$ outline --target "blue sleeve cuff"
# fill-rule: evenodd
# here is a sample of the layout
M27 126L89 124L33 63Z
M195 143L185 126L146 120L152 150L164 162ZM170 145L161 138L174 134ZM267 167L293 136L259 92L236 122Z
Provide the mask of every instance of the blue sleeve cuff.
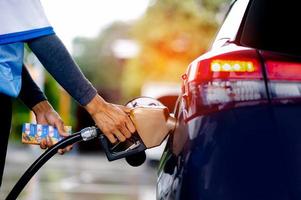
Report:
M43 36L55 34L55 33L52 27L50 26L51 27L47 27L36 29L25 31L0 35L0 45L3 44L13 43L18 42L25 41L31 39L32 39Z

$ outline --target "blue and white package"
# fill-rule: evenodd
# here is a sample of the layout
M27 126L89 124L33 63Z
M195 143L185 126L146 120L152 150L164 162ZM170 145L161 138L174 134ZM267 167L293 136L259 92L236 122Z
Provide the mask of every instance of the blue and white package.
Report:
M22 129L22 143L29 144L40 144L41 140L49 136L49 140L50 138L54 144L63 139L62 135L61 137L56 127L49 125L47 125L28 123L24 123ZM65 129L68 134L71 134L71 130L72 132L71 126L65 126Z

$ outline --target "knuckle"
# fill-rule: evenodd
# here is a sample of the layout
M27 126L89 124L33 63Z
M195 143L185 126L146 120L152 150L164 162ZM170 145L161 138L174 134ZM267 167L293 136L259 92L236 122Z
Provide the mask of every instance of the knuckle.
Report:
M123 125L120 121L117 123L116 122L116 126L119 130L120 129L124 126Z
M109 133L113 133L116 132L116 128L115 127L111 127L107 129L108 134Z
M102 125L97 124L97 126L102 132L106 131L106 127L104 126L100 126Z
M111 130L105 127L104 128L103 126L102 131L105 135L108 135L111 131Z
M116 123L116 127L119 129L123 127L123 123L124 124L122 120L118 120Z

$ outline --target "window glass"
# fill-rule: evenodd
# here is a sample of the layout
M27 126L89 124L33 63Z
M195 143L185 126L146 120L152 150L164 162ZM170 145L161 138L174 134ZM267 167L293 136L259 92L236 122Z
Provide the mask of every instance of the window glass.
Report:
M244 25L240 40L240 44L247 46L254 47L258 49L268 50L300 55L301 51L301 30L299 20L300 22L300 7L298 1L290 0L283 1L261 0L254 0L251 5L247 16Z

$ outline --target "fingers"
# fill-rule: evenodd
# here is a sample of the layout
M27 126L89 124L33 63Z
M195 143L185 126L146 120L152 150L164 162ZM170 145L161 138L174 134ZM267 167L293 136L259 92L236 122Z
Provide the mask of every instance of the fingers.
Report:
M59 118L54 121L54 125L58 130L59 134L64 137L67 137L68 135L66 131L64 126L64 122Z
M126 138L130 138L132 133L136 132L135 131L135 127L133 123L130 118L126 112L129 112L129 109L123 106L119 106L113 105L115 113L113 113L112 118L114 120L115 126L114 128L117 130L113 130L114 135L119 139L120 137L119 134L120 132L123 136L121 139L124 137ZM121 141L123 140L119 140Z
M118 139L119 141L123 142L127 139L126 138L120 131L116 130L114 133L114 134Z
M119 141L124 142L126 139L131 137L132 132L134 132L135 128L128 116L122 111L118 114L114 113L112 113L110 117L108 116L104 117L103 121L106 121L106 123L99 123L97 124L99 128L100 128L110 141L111 143L115 143L117 138L118 140ZM132 127L130 129L130 131L128 127Z
M126 125L127 129L131 132L129 133L135 133L136 129L132 121L129 116L128 116L126 120Z
M130 108L125 106L119 105L115 105L118 107L127 114L127 117L125 119L126 129L123 129L122 132L125 131L126 133L126 130L129 130L130 133L134 133L136 130L134 125L128 114L129 114L132 109L133 108ZM126 134L125 135L126 137Z
M32 108L36 116L37 123L40 124L47 124L53 126L57 128L60 135L64 137L68 136L67 132L65 129L64 124L61 118L57 112L51 106L48 101L42 101L36 105ZM40 148L45 149L50 147L54 145L52 138L48 136L40 142ZM72 150L72 146L69 146L64 149L62 149L58 150L58 153L63 154L68 151Z
M51 138L52 137L47 136L46 139L46 143L47 147L50 147L55 144L53 142Z
M50 137L48 135L46 138L42 139L40 143L40 147L41 149L45 149L50 147L54 144L53 143Z
M42 124L46 124L51 125L57 128L60 135L64 137L68 136L66 129L65 131L64 123L60 116L59 115L55 110L51 108L51 109L46 112L42 112L41 114L37 114L36 119L37 119L37 123Z
M54 145L54 143L50 137L48 136L47 135L46 139L42 139L40 143L40 147L41 149L45 149L50 147ZM71 151L73 147L74 146L71 145L67 146L67 147L63 149L59 149L58 152L61 156L62 155L67 152Z
M40 148L42 149L46 149L47 147L47 143L46 139L42 139L40 143Z
M115 134L108 134L104 132L104 133L109 140L112 144L116 142L117 142L117 140L114 135Z
M99 95L96 95L85 107L97 125L102 131L110 141L112 143L116 142L116 138L120 141L125 141L126 138L130 138L131 134L135 132L135 127L131 120L127 114L131 110L123 106L108 103L102 99Z
M72 147L74 146L70 145L66 147L66 152L68 152L72 150L74 148Z
M59 149L58 152L61 156L62 155L65 153L65 150L63 149Z
M121 128L120 126L120 131L124 137L129 138L131 137L131 133L126 126L122 126Z
M62 155L67 152L71 151L73 147L74 146L71 145L67 146L67 147L63 149L59 149L58 152L61 156Z

